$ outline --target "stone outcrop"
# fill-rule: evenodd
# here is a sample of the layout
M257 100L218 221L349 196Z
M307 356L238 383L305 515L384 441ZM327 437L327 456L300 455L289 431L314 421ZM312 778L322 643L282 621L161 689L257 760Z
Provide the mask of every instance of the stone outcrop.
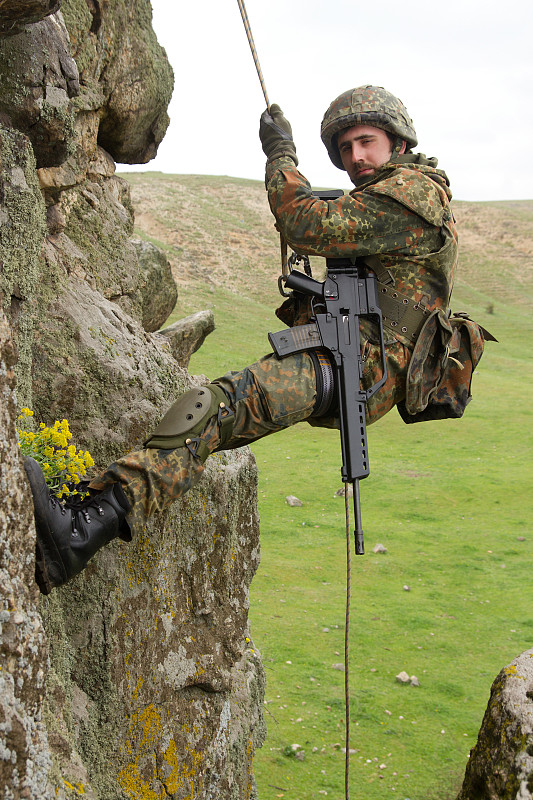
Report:
M35 537L30 496L16 442L17 408L31 406L39 423L67 417L77 445L91 452L99 467L139 444L172 401L193 383L184 366L212 327L212 314L204 314L192 335L190 322L169 338L158 333L176 301L176 288L164 253L135 237L128 184L115 174L115 161L144 162L153 156L167 126L166 110L172 87L171 70L150 26L150 1L65 0L61 3L39 0L7 0L0 6L0 291L0 583L0 785L6 800L85 797L91 800L150 797L253 798L252 756L265 734L262 714L263 670L247 626L248 588L260 558L255 461L247 450L213 456L201 483L169 511L153 519L145 533L129 546L118 541L100 553L73 583L41 599L33 579Z
M61 164L68 156L74 146L73 118L71 100L80 92L78 69L69 53L68 34L61 15L58 13L26 27L18 33L3 39L0 61L2 88L0 99L0 112L11 126L27 134L31 141L38 166Z
M168 318L175 306L178 294L176 285L173 279L169 262L164 253L151 243L138 239L132 239L133 244L136 250L141 278L138 289L141 297L141 319L144 330L152 332L159 330ZM187 366L176 359L183 367Z
M201 346L207 335L213 331L215 327L214 314L209 310L198 312L180 320L160 330L160 334L167 338L174 358L182 367L187 368L191 357Z
M531 800L533 796L533 648L522 654L502 670L493 683L490 698L476 744L471 752L462 788L457 800Z
M0 7L0 34L4 36L12 35L17 33L27 25L41 20L47 16L56 12L60 6L61 0L4 0Z

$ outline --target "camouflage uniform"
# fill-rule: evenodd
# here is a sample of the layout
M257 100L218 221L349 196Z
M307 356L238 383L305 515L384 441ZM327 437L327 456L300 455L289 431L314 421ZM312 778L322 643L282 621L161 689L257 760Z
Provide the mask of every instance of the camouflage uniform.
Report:
M288 242L298 253L330 257L379 255L384 268L390 271L396 290L429 311L448 306L457 254L457 238L449 203L451 196L445 174L436 169L436 162L419 155L406 155L386 164L366 182L338 200L324 201L314 198L309 184L296 168L293 158L282 156L267 163L266 180L269 202L278 227ZM221 445L220 432L215 417L208 420L200 436L208 452L238 447L304 420L317 425L336 425L335 417L313 418L316 396L316 381L313 363L308 353L297 353L279 361L271 354L241 371L228 373L213 383L222 388L235 417L231 438ZM170 450L147 449L129 454L110 466L91 486L99 489L120 480L134 508L128 520L134 530L144 523L145 517L170 505L196 482L203 472L203 459L196 458L185 446ZM384 386L367 404L368 423L374 422L404 399L406 375L413 343L400 332L387 329L386 346L388 378ZM363 379L366 386L375 383L382 373L378 347L369 324L362 328L362 346L365 366ZM305 304L297 310L282 308L279 315L293 325L309 321L309 307Z

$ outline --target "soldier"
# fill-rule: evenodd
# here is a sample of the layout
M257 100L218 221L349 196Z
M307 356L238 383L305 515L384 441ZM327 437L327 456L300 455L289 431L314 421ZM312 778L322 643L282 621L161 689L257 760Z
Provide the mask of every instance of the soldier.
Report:
M372 259L372 268L376 271L386 329L387 382L366 404L367 420L370 424L398 405L405 416L406 381L413 348L428 313L448 307L457 255L457 238L450 206L451 193L445 173L436 169L437 161L411 152L417 141L413 124L402 102L381 87L365 86L341 94L327 109L321 128L321 137L335 166L346 171L356 188L349 194L330 201L318 200L297 167L298 162L291 128L278 106L273 106L261 116L260 137L267 158L266 181L269 202L279 230L298 254ZM141 450L120 458L90 484L91 497L80 503L60 502L50 495L37 462L27 458L26 467L34 497L37 543L36 579L43 594L79 574L97 550L117 536L128 542L152 513L163 510L197 483L210 452L235 448L304 420L314 425L336 425L334 374L326 352L310 351L293 354L279 361L272 353L241 371L228 373L204 387L188 391L173 404ZM382 375L381 353L370 323L363 320L361 341L364 364L363 385L372 386ZM308 322L311 312L309 302L295 295L277 313L289 326Z

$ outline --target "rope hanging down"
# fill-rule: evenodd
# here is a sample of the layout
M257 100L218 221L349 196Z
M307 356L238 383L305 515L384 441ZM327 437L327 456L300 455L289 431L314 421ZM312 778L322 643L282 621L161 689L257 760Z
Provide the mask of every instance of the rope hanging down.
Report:
M237 0L247 36L261 86L268 110L270 111L270 104L267 93L260 65L252 34L250 25L244 3L244 0Z
M345 800L349 800L350 716L349 669L349 638L350 616L351 584L351 552L350 529L348 499L348 483L345 483L345 502L347 545L347 581L346 604L345 647L345 708L346 712L345 723L345 746L346 753L345 762ZM237 0L255 65L268 110L270 111L270 104L267 93L245 6L244 0ZM287 256L287 244L281 235L281 250L282 270L284 275L288 273Z
M350 620L351 592L351 537L350 520L348 496L348 481L345 484L345 508L346 530L346 606L345 629L345 741L345 800L349 800L350 748L350 699L349 676L349 642Z
M260 65L258 56L254 42L252 33L245 6L244 0L237 0L255 65L267 107L270 113L270 103L267 92ZM282 274L287 276L289 269L287 259L287 244L282 234L280 234L281 262Z

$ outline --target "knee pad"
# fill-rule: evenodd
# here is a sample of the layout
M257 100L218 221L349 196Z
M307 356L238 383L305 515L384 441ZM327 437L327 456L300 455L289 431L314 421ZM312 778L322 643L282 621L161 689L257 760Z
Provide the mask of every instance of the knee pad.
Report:
M215 384L209 384L208 386L192 389L180 396L168 410L149 438L144 444L144 448L172 450L185 445L194 456L203 462L211 452L207 445L200 437L208 422L212 417L216 416L220 435L220 447L230 438L235 420L235 416L228 404L228 399L222 388Z
M311 415L314 418L324 416L333 410L335 397L335 384L334 369L329 356L324 350L310 350L309 354L312 360L315 370L317 395L314 409Z

